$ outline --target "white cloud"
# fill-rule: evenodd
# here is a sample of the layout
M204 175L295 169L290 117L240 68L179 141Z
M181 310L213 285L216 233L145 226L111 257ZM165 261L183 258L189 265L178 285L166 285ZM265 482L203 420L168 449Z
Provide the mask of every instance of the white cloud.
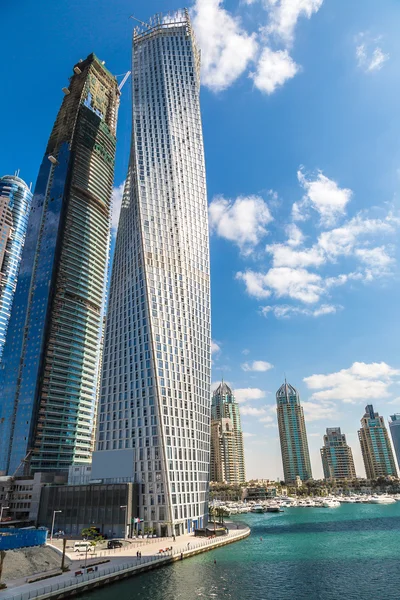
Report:
M302 16L310 19L313 13L317 13L323 3L323 0L266 0L266 4L269 8L270 18L270 22L267 28L267 33L274 35L282 40L285 44L289 45L293 42L294 32L298 19Z
M220 345L215 341L213 340L211 340L211 353L213 354L217 353L221 351Z
M243 432L243 438L246 438L255 437L255 434L253 433L247 432Z
M243 416L247 416L258 417L266 414L266 411L264 407L258 408L247 405L245 405L240 408L240 414Z
M120 213L123 195L125 185L125 181L120 184L120 185L113 188L112 193L112 208L111 227L114 232L117 231Z
M379 363L369 363L355 362L351 367L332 374L317 374L305 378L304 381L309 389L316 390L310 399L324 402L328 401L339 400L349 403L362 400L366 400L389 397L391 395L389 389L394 381L394 378L400 374L400 370L395 369L383 362Z
M257 196L239 197L232 202L220 196L213 199L209 206L210 226L219 236L238 244L243 253L249 253L253 247L257 245L260 241L267 233L266 227L273 219L266 203L262 198Z
M400 397L397 397L392 400L387 402L386 404L392 405L396 405L400 407Z
M296 247L301 245L304 241L305 237L302 232L296 224L292 223L286 227L286 232L288 237L287 244L291 247Z
M256 34L250 34L243 29L239 19L232 16L228 11L224 9L222 0L196 0L193 10L193 25L202 55L202 83L214 91L220 91L225 89L238 79L246 69L249 63L254 57L257 50Z
M274 423L275 421L273 417L269 415L267 415L265 416L260 418L259 421L260 422L266 424L270 423Z
M234 391L235 398L238 403L244 403L250 401L262 399L266 397L266 392L258 388L239 388Z
M280 267L285 266L295 268L302 267L319 266L326 262L326 258L322 250L316 245L310 248L300 250L296 250L291 247L292 240L290 240L286 243L282 244L271 244L266 247L267 252L273 255L273 267Z
M361 215L357 215L342 226L331 230L322 232L318 238L318 247L327 255L328 259L333 260L341 255L349 255L353 253L355 247L360 244L365 236L371 236L375 234L393 233L395 221L390 215L384 219L364 219Z
M343 307L339 306L323 304L315 309L310 309L297 306L283 305L268 306L262 307L261 311L264 316L267 316L270 312L277 318L289 318L296 315L303 315L309 317L318 317L329 314L334 314Z
M313 303L318 302L324 291L323 279L318 274L312 273L304 269L296 269L285 267L271 268L266 274L258 273L249 270L245 272L240 272L236 274L237 279L244 281L246 285L246 289L248 294L257 298L262 298L269 297L273 291L276 297L288 297L299 300L305 303Z
M245 363L241 365L241 366L244 371L248 371L265 372L273 368L272 364L268 362L259 360L257 360L250 363Z
M330 179L320 171L315 179L307 179L300 169L297 174L300 183L306 191L306 195L303 199L303 205L306 206L310 205L320 214L321 224L331 226L336 222L337 218L344 215L346 211L346 207L352 196L352 192L350 189L340 188L336 182Z
M282 86L288 80L294 77L299 70L299 67L291 57L287 50L282 50L274 51L267 47L265 47L262 52L258 62L256 71L250 74L255 86L260 90L268 94L272 94L277 88Z
M248 349L244 349L243 351L242 349L242 354L244 355L248 355L250 352L250 350Z
M335 404L329 403L319 403L308 401L303 401L302 406L304 411L306 422L312 422L320 420L329 421L334 421L339 417L336 405Z
M356 249L355 252L356 256L371 269L375 271L382 272L394 262L393 258L388 255L384 246L380 246L382 247Z
M368 32L363 32L356 37L356 41L358 41L356 48L356 55L358 67L367 73L378 71L382 68L384 63L390 58L389 54L385 54L382 49L378 44L381 40L382 37L372 38Z

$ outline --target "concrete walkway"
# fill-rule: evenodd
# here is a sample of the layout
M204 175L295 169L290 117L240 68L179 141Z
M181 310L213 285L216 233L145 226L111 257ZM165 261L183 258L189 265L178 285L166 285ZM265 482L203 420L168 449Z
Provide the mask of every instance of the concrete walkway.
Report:
M97 571L88 574L81 568L85 561L85 557L82 553L77 560L75 552L68 552L68 556L72 559L69 572L37 582L28 584L20 580L7 582L7 589L0 592L0 600L29 600L33 598L49 598L59 594L61 590L67 592L69 588L75 590L80 587L85 588L81 591L89 589L95 585L104 585L112 580L128 574L133 575L144 570L152 569L182 558L188 558L200 552L208 551L221 545L233 542L248 536L250 532L249 528L242 524L227 524L229 531L227 535L211 539L196 537L192 534L180 536L174 541L165 541L165 538L158 538L155 543L143 544L143 542L133 543L127 547L106 552L107 556L99 556L106 551L96 553L96 557L87 560L87 567L101 560L109 560L109 562L97 566ZM136 554L139 549L142 554L142 558L137 558ZM73 575L79 570L84 574L77 576ZM168 552L159 553L160 549L164 550L169 547Z

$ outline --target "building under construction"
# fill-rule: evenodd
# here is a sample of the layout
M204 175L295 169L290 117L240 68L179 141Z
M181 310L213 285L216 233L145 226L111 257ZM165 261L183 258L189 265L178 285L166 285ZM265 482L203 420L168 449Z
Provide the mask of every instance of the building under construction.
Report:
M50 137L37 179L13 308L0 371L0 475L13 474L29 451L29 460L24 462L25 472L64 471L73 463L82 464L90 462L95 430L95 412L110 233L110 206L114 174L117 116L120 92L116 79L93 53L74 66L69 86L63 88L64 98Z

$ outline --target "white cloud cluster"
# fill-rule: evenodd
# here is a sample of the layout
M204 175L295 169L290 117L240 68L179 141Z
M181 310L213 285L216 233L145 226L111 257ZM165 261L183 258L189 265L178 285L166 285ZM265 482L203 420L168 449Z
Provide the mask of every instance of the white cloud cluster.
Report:
M215 340L211 340L211 353L214 354L219 353L221 350L220 346Z
M352 191L345 188L341 189L336 182L330 179L320 171L315 179L307 179L301 169L297 174L300 183L307 192L301 204L295 204L294 217L302 221L301 208L309 205L319 213L322 224L326 226L334 225L339 217L344 215L346 211L346 207L352 196Z
M329 314L335 314L339 310L343 308L339 305L321 304L320 306L314 309L297 306L285 305L263 306L261 310L262 314L267 317L270 312L277 318L289 318L293 316L301 315L309 317L315 317L315 318Z
M380 45L381 37L373 38L371 36L368 32L361 32L356 38L356 56L358 67L362 69L365 73L370 73L378 71L382 68L385 62L390 58L389 55L384 53Z
M329 421L337 421L339 414L336 405L333 403L322 403L324 404L308 401L303 401L302 403L303 411L304 409L305 418L308 423L320 420Z
M273 369L273 365L271 363L264 361L260 360L256 360L250 363L247 362L241 365L241 366L244 371L265 372L269 370Z
M291 57L287 50L283 50L273 51L270 47L265 47L261 54L257 66L257 70L249 75L253 80L255 85L259 90L268 94L272 94L277 88L283 86L286 81L294 77L299 70L299 67Z
M262 399L266 397L266 392L258 388L239 388L234 390L235 399L239 403L245 403L250 401Z
M342 370L338 372L329 374L317 374L305 378L304 381L309 389L315 390L312 395L311 400L325 402L330 402L338 400L348 403L360 401L384 398L391 395L389 389L400 373L400 370L393 368L384 362L378 363L371 363L355 362L350 368Z
M281 39L286 44L290 46L293 42L295 28L300 17L304 16L308 19L321 8L324 0L266 0L266 4L269 9L270 17L270 22L267 28L267 32Z
M243 27L240 18L227 11L223 4L223 0L196 0L192 12L193 24L202 54L202 81L206 86L215 91L225 90L246 71L250 63L255 63L255 71L250 74L255 86L263 92L270 94L299 72L299 67L289 54L288 50L293 43L295 27L300 17L310 18L322 6L323 0L263 0L262 5L266 12L266 24L258 31L249 32ZM244 0L247 5L255 4L255 0ZM281 46L273 49L273 45Z
M112 191L112 197L111 204L112 208L111 227L114 234L116 233L118 226L119 219L122 202L123 194L124 193L125 181L118 186L115 186Z
M273 220L269 209L265 201L259 196L238 197L233 201L217 196L212 201L209 206L209 211L210 227L220 236L237 244L245 254L250 252L253 247L256 246L267 233L266 226Z
M263 406L259 408L247 405L245 405L240 408L240 412L242 416L246 416L259 417L265 415L266 415L266 410Z
M347 206L352 196L352 190L340 186L321 172L313 179L307 179L301 170L298 174L299 181L306 191L306 196L296 210L298 215L304 216L306 209L312 206L320 217L320 225L324 225L324 230L318 233L314 242L307 246L305 236L297 224L293 222L286 227L287 240L266 245L266 252L271 258L271 267L265 271L258 271L251 268L238 272L236 278L244 283L248 294L258 299L274 298L279 299L290 299L306 305L316 304L331 296L334 288L358 281L371 281L391 274L394 262L392 247L387 243L382 245L382 240L395 233L400 221L390 213L382 218L369 218L360 213L338 226L333 226L339 218L345 216ZM265 316L271 313L280 318L298 315L316 317L337 312L340 307L325 301L315 308L299 305L268 305L261 309ZM337 274L326 274L321 270L329 265L334 266L350 260L351 270Z
M239 19L232 16L223 6L222 0L196 0L193 10L193 24L202 54L202 81L206 86L215 91L221 91L230 86L246 69L249 63L255 56L257 50L256 33L249 34L242 27Z

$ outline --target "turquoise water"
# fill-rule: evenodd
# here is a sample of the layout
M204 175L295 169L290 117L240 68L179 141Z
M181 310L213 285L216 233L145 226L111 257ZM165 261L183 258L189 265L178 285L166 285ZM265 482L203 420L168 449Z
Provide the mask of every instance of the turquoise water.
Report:
M252 535L245 540L111 586L83 597L88 599L105 600L190 600L194 599L269 600L338 600L400 600L400 502L389 506L366 505L344 505L335 509L294 508L279 514L241 515L239 519L251 525Z

